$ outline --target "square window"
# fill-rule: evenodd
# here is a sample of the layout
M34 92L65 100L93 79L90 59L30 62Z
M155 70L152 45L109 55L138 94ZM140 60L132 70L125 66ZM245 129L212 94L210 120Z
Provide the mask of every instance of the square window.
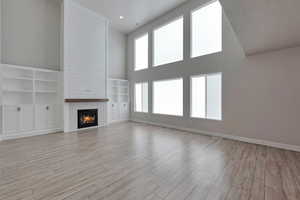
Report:
M183 17L180 17L180 18L161 27L155 30L154 31L154 56L153 63L154 61L154 66L157 66L175 62L183 60Z
M183 116L183 80L181 77L180 79L168 80L154 81L153 84L153 113L157 114L161 114L179 116Z

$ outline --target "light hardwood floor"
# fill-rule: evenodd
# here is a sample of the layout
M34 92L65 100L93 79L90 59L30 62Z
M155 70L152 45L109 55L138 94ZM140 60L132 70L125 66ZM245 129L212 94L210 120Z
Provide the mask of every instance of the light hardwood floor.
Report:
M57 134L0 142L0 200L101 200L223 200L300 200L300 153L293 152L217 138L210 137L135 123L123 123L78 134Z

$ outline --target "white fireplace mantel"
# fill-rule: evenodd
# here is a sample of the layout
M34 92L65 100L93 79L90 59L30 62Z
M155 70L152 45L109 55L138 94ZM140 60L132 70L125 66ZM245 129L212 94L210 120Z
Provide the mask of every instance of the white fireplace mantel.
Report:
M78 115L78 110L97 109L98 109L98 126L96 127L90 127L93 128L97 128L105 126L107 123L107 103L103 102L92 102L88 103L65 103L64 110L64 132L74 132L80 130L86 130L84 129L78 129L78 118L77 113ZM89 128L88 128L86 129L91 129Z

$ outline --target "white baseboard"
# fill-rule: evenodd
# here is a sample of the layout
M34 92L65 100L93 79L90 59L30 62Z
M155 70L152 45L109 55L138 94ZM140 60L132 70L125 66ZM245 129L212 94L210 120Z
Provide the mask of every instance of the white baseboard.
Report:
M29 137L43 135L49 134L53 133L62 132L62 129L48 129L50 130L34 131L30 132L26 132L14 134L8 134L10 135L2 134L0 137L0 141L16 139Z
M125 120L115 121L111 121L107 124L110 125L121 123L128 122L132 120L126 119Z
M194 129L184 128L170 125L157 123L150 122L138 120L129 120L133 122L134 122L147 124L160 127L167 128L175 129L188 132L197 133L204 135L205 135L224 138L239 141L254 144L272 147L281 149L293 151L300 152L300 146L294 145L285 144L281 143L273 142L265 140L256 139L237 136L221 133L211 132Z

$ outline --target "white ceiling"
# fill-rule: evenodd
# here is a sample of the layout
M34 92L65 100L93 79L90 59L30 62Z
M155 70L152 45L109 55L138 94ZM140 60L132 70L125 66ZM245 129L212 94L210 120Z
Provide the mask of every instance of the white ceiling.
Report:
M227 15L242 45L247 55L253 54L290 47L300 46L300 0L220 0Z
M140 26L143 25L159 16L183 3L188 0L73 0L78 2L82 5L92 10L102 14L110 20L112 25L124 33L128 33L134 30ZM125 19L121 20L119 18L121 15L125 17Z
M234 29L239 40L247 55L290 47L300 46L300 0L220 0L223 6L225 12ZM189 0L73 0L78 2L84 6L101 14L108 18L113 26L124 33L129 33L159 16L172 9ZM126 18L122 20L118 18L122 15Z

